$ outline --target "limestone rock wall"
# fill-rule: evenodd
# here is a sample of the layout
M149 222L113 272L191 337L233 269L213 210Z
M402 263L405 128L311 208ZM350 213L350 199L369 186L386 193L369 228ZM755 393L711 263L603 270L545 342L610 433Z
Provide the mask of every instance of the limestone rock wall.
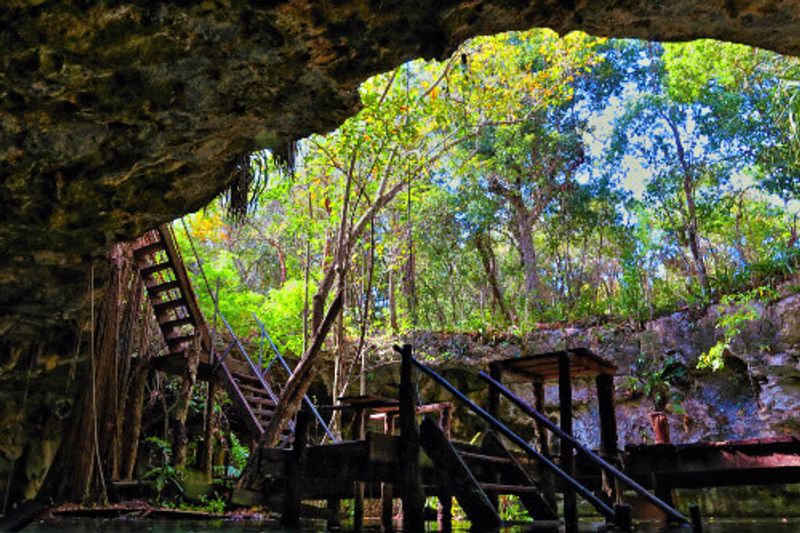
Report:
M784 298L762 309L762 318L750 324L744 334L733 343L733 354L727 358L725 370L716 372L696 370L698 357L716 342L715 322L720 309L714 306L699 316L683 311L648 322L643 326L607 325L536 330L521 336L483 336L476 334L441 334L421 332L404 339L414 345L419 357L430 360L445 377L485 405L487 386L476 377L478 370L486 369L490 361L571 347L586 346L619 366L615 381L617 396L617 415L621 445L653 442L648 413L653 410L651 403L628 385L637 375L636 359L641 355L658 360L672 354L689 370L688 382L676 389L684 398L681 403L687 414L669 414L673 442L738 439L800 434L800 306L800 295L795 294ZM593 382L576 382L574 397L576 408L575 433L578 438L595 446L599 445L597 406ZM371 382L384 394L393 395L397 381L396 366L377 369ZM455 417L460 438L471 438L483 425L476 417L461 408ZM533 432L529 420L503 401L503 417L528 436ZM420 393L424 401L440 401L448 398L448 394L428 379L420 377ZM545 387L548 412L556 418L558 397L556 383ZM514 384L511 389L532 402L532 390L529 384Z

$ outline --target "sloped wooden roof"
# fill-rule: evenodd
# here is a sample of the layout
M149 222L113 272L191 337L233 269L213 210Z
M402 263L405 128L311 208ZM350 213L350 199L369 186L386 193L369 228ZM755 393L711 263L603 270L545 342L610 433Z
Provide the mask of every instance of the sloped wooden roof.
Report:
M566 355L570 361L570 374L572 378L583 377L591 377L600 374L614 375L616 371L616 365L600 357L587 348L575 348L564 350L537 354L491 362L490 366L500 369L503 375L503 381L525 381L538 382L558 380L559 357Z

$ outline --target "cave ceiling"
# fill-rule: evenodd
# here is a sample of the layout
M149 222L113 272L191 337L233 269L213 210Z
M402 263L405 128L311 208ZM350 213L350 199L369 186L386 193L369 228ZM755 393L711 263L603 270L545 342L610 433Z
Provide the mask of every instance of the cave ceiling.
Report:
M85 303L89 265L98 261L111 243L137 236L149 228L205 205L226 186L235 155L262 148L275 148L309 134L331 130L357 110L357 87L365 78L416 57L443 58L470 36L546 26L562 33L577 29L602 36L670 40L710 37L760 46L788 54L800 54L800 0L693 0L453 1L439 0L351 1L189 1L159 2L6 0L0 14L0 334L6 340L33 338L65 327L76 319Z

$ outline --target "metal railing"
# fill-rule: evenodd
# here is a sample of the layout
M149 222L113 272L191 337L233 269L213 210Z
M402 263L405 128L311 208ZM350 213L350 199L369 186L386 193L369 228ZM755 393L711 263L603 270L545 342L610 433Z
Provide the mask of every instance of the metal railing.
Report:
M486 421L489 425L502 434L523 450L527 454L537 460L548 470L583 497L587 501L599 512L610 520L614 520L615 516L614 510L596 496L592 492L563 470L551 460L528 444L524 439L510 429L496 418L470 400L460 391L441 376L412 357L411 362L420 370L446 389L457 399L473 412Z
M262 340L266 339L272 348L274 355L268 364L264 372L265 376L276 359L280 364L290 377L293 371L284 358L268 333L264 325L253 312L253 317L261 330ZM339 442L328 426L307 394L302 399L309 410L314 416L331 442L335 443Z

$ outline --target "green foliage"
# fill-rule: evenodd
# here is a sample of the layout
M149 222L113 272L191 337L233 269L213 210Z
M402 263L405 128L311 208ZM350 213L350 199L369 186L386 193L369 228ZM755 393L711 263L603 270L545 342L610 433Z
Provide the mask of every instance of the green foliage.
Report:
M230 436L231 458L230 471L225 474L228 476L238 477L246 466L251 451L239 441L235 434L231 433Z
M335 131L300 141L293 173L261 157L253 169L265 174L256 209L245 222L232 223L217 204L187 218L212 290L219 284L220 310L255 351L260 336L252 314L258 316L285 355L298 358L302 353L305 305L337 262L340 229L361 231L346 240L344 336L358 339L364 323L367 335L404 333L415 328L452 331L525 333L547 322L646 319L681 308L701 306L759 287L774 287L795 275L800 257L791 200L796 199L798 90L798 60L743 46L707 41L665 44L599 39L576 32L562 37L547 29L476 38L462 45L450 61L415 61L366 81L358 91L364 108ZM215 309L187 239L179 227L176 231L205 315L212 317ZM703 359L713 366L727 347L723 342Z
M643 394L651 403L656 411L670 410L675 413L683 413L682 405L683 395L677 387L683 384L688 376L688 370L674 353L662 358L653 357L642 354L637 359L633 367L634 372L627 385L630 390Z
M742 294L725 295L720 302L722 310L716 322L716 329L721 330L722 336L707 352L702 354L698 362L698 368L705 369L709 368L714 371L724 368L724 355L731 351L731 344L735 338L742 333L747 325L761 317L761 308L759 304L767 302L777 297L777 291L768 287L757 287L757 288Z
M170 444L162 439L152 436L145 439L145 442L152 446L160 456L162 461L161 465L154 467L141 476L142 481L153 481L153 486L157 494L157 501L162 502L168 500L176 495L183 494L183 471L174 467L171 463L171 457L172 453Z

